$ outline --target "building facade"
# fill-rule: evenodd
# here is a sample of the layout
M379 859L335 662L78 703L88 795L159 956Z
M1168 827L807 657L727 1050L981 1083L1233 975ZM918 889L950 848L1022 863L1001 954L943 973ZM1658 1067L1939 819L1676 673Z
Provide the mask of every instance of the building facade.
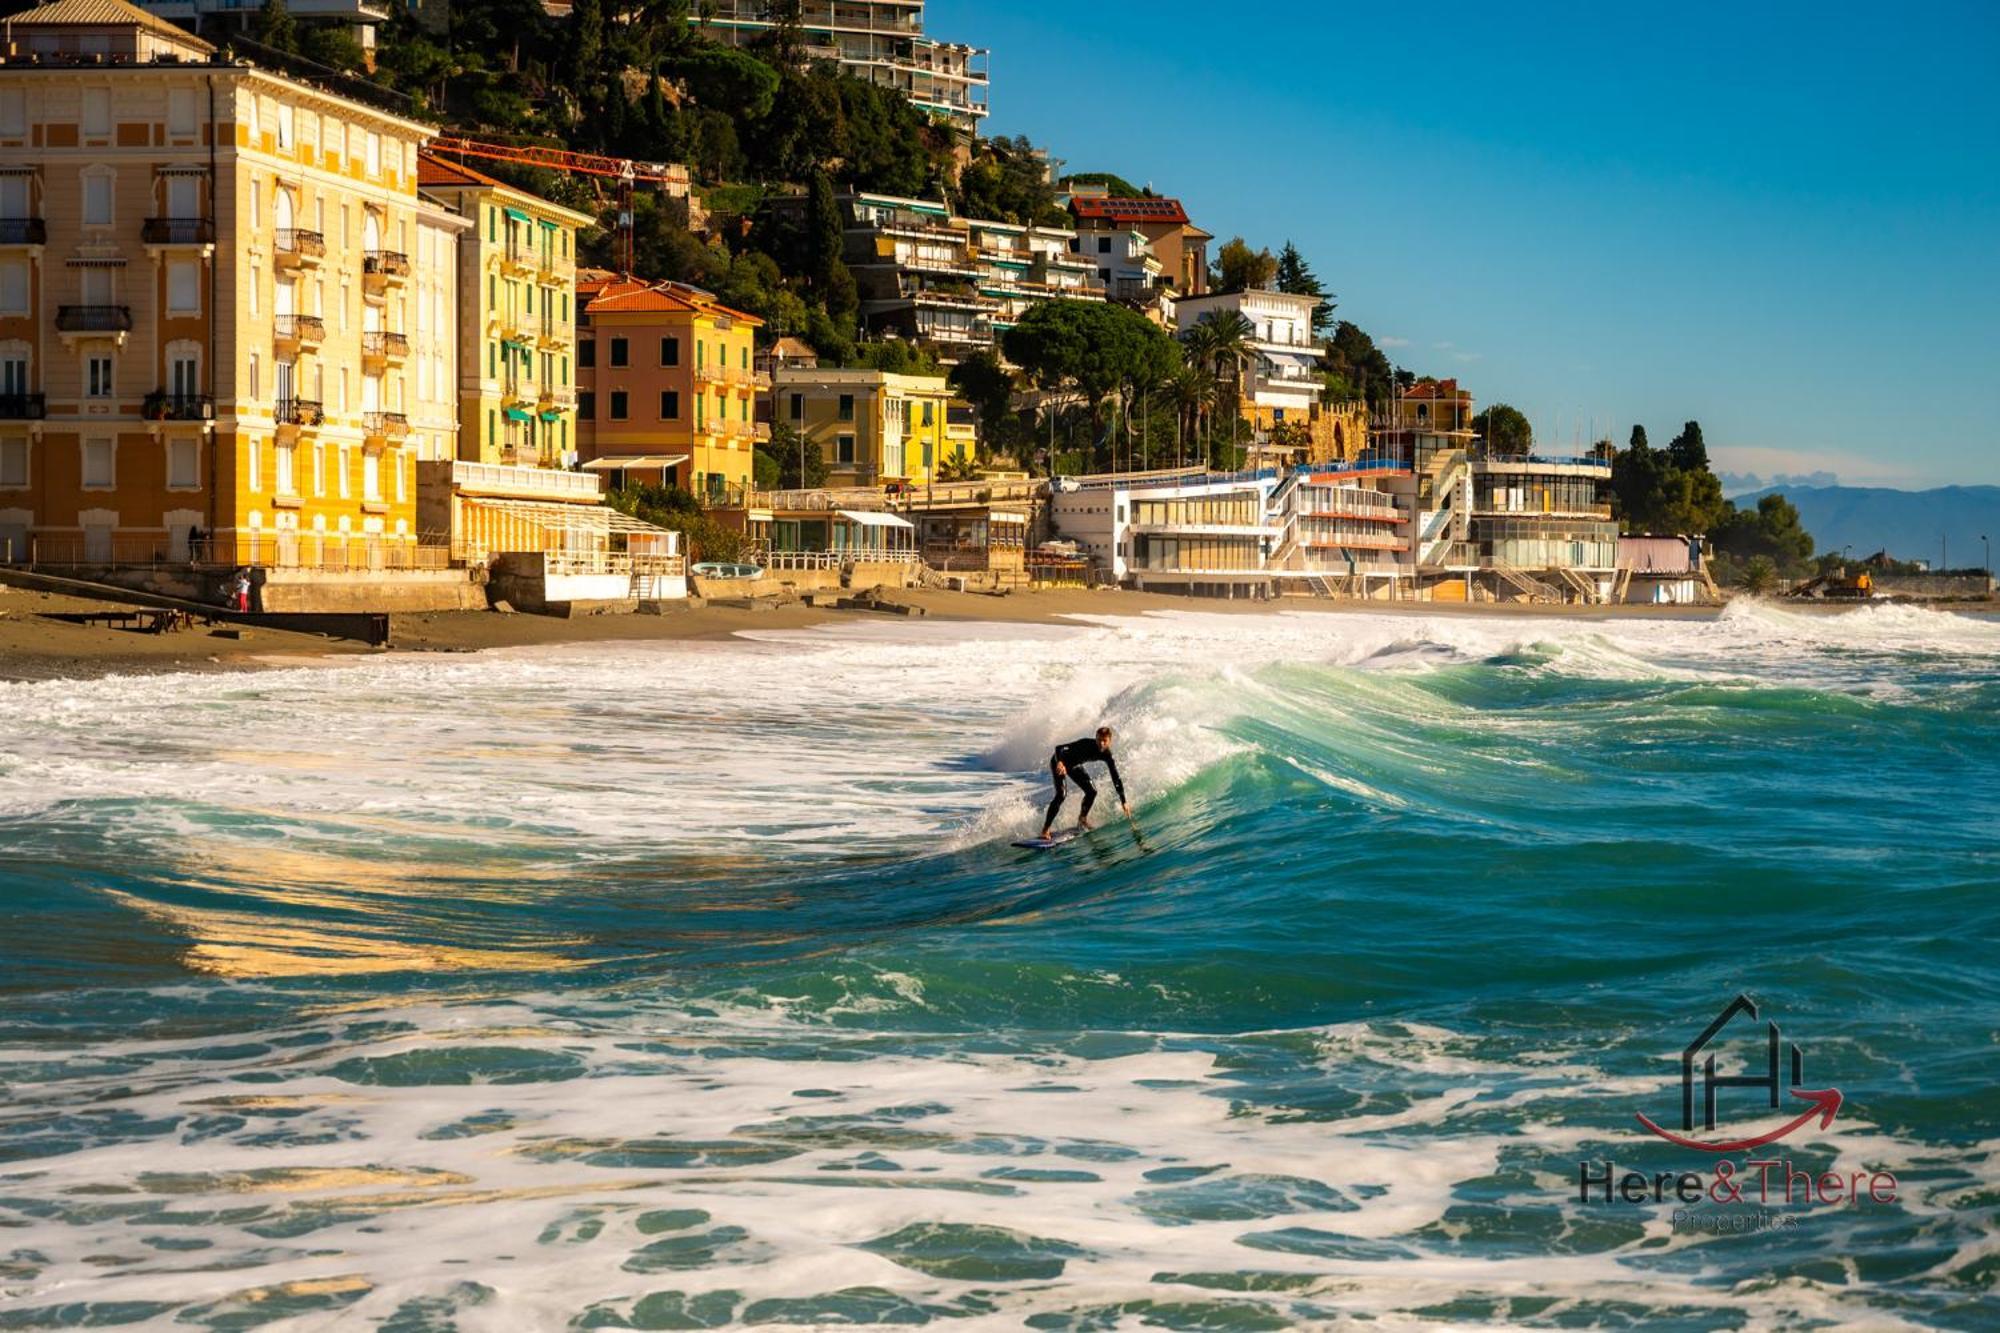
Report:
M800 27L806 60L830 60L853 76L899 92L915 106L964 131L975 132L988 113L987 50L938 40L924 32L924 0L805 0L800 6ZM716 39L740 47L768 37L774 25L768 0L720 0L690 16L689 22Z
M462 165L426 154L419 160L419 181L425 194L472 223L458 245L459 458L467 462L562 469L574 461L576 232L596 219L514 188Z
M1180 201L1166 198L1114 198L1088 187L1080 187L1069 198L1069 208L1075 222L1079 252L1087 258L1111 255L1110 243L1121 233L1134 232L1144 239L1161 268L1163 281L1182 297L1204 295L1208 290L1207 246L1214 236L1194 225Z
M418 232L417 155L429 127L217 55L210 45L121 0L62 0L11 20L12 49L0 66L0 480L0 551L34 542L41 559L103 564L151 560L373 568L418 562L408 345L409 253Z
M1175 307L1181 333L1227 314L1240 315L1250 329L1249 356L1238 381L1238 412L1256 444L1284 456L1277 461L1298 461L1299 457L1346 455L1349 442L1339 439L1345 429L1342 416L1321 411L1325 386L1317 368L1324 350L1312 333L1312 315L1319 299L1260 289L1182 298Z
M951 430L948 413L954 396L943 376L906 375L863 369L779 369L773 383L773 418L799 433L807 447L818 449L827 462L829 487L921 486L932 482L964 441Z
M762 320L724 305L710 293L684 284L644 281L592 272L579 285L579 300L584 303L578 331L579 447L585 466L608 472L622 460L651 460L629 467L635 477L666 479L710 501L738 503L753 480L756 443L769 437L769 425L760 419L760 400L771 385L770 373L756 366L755 339Z
M943 202L872 194L842 197L847 220L846 257L860 287L862 319L870 334L907 338L932 346L946 361L993 346L1034 304L1051 299L1105 300L1095 265L1076 253L1072 231L956 217Z

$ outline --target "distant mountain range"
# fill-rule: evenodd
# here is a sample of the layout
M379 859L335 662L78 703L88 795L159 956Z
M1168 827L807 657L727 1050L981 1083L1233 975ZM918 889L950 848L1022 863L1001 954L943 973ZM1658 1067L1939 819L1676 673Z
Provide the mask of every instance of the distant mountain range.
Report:
M1732 496L1739 507L1753 507L1764 494L1781 493L1798 508L1803 526L1812 534L1819 552L1836 552L1848 546L1857 560L1884 548L1897 559L1928 561L1934 569L1940 560L1942 536L1948 565L1955 568L1981 567L1985 561L1982 533L2000 543L2000 486L1953 486L1917 491L1862 487L1781 485Z

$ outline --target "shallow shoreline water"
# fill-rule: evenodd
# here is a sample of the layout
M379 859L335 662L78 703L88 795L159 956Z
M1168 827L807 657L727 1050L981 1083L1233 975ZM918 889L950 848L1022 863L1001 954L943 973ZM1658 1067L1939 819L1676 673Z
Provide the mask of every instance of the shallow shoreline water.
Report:
M843 620L722 640L573 643L469 654L394 654L246 674L113 677L0 689L0 1326L505 1328L889 1322L972 1328L1283 1328L1366 1318L1384 1327L1976 1327L1992 1323L2000 1115L1992 1091L2000 626L1895 607L1824 617L1747 604L1701 618L1189 612L1058 625ZM1836 1125L1787 1144L1802 1166L1896 1172L1895 1205L1796 1211L1795 1226L1748 1235L1675 1233L1671 1207L1579 1204L1579 1163L1676 1171L1690 1159L1634 1128L1677 1107L1679 1049L1740 990L1803 1048L1808 1083L1844 1091ZM1139 819L1048 855L1004 847L1037 820L1046 749L1106 718L1115 724Z

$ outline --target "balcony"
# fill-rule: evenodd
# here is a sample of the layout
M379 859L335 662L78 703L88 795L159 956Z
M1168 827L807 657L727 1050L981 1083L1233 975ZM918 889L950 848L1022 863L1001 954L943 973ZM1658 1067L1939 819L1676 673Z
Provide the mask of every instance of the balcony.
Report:
M398 412L370 411L363 414L363 431L365 439L372 444L407 438L410 430L408 415Z
M147 218L142 225L142 240L146 245L156 247L199 247L212 246L215 241L215 228L212 220L204 218Z
M323 405L320 401L297 398L279 399L275 412L275 419L283 433L296 434L300 428L314 428L322 425L324 420Z
M0 220L0 245L14 246L23 245L37 246L47 244L47 224L44 218L7 218Z
M215 414L215 404L212 395L176 393L165 390L156 390L145 397L142 413L148 421L200 422L213 421Z
M569 387L543 386L539 402L545 410L572 410L576 405L576 391Z
M536 333L537 341L543 347L549 349L559 349L568 345L570 338L570 330L565 323L550 319L545 319L537 326Z
M281 314L274 317L274 344L281 350L297 351L303 347L316 346L324 341L325 333L324 320L317 316L294 314Z
M67 338L109 336L121 343L133 328L133 320L130 307L125 305L64 305L57 308L56 329Z
M542 251L537 262L537 270L540 281L547 285L556 286L564 285L574 280L574 261L566 259L558 258L553 251Z
M540 396L540 389L533 379L511 376L503 382L503 400L510 405L526 407L536 403Z
M411 266L407 255L399 252L372 250L363 255L363 286L366 293L379 294L392 285L401 285L411 274Z
M326 250L323 233L293 228L278 229L276 235L275 252L277 267L285 268L317 267L324 258Z
M407 358L409 351L408 339L403 333L377 331L364 331L362 338L362 357L364 365L378 370L393 362L400 362Z
M501 251L501 265L504 272L516 276L533 276L537 270L539 260L535 248L524 244L508 243Z
M0 420L43 420L46 414L45 394L35 393L0 393Z

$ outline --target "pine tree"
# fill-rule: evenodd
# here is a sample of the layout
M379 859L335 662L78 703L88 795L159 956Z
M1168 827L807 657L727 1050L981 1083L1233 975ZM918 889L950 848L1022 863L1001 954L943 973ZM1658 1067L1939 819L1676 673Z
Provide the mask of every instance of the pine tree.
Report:
M299 46L299 36L296 22L290 13L284 0L264 0L256 22L256 40L267 47L290 53L297 53Z
M1322 334L1331 326L1336 303L1327 297L1326 290L1292 242L1287 240L1278 258L1275 277L1277 289L1281 292L1322 298L1312 311L1312 327L1315 335Z

